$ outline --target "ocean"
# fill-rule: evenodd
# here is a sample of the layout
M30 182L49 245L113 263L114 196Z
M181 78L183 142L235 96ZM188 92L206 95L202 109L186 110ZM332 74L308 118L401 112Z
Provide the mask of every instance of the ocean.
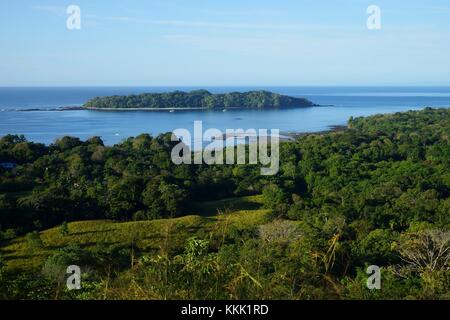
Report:
M171 113L167 111L97 111L91 110L47 111L55 108L70 106L80 106L94 96L121 95L179 90L190 91L199 87L94 87L54 88L29 88L1 87L0 92L0 136L7 134L23 134L28 140L49 144L63 136L74 136L84 139L94 136L100 136L107 145L115 144L131 136L147 133L154 135L183 128L193 131L194 121L203 121L203 130L215 128L225 132L226 129L278 129L282 132L312 132L326 130L335 125L345 125L350 116L354 117L421 109L428 107L450 107L450 87L201 87L213 93L256 90L262 89L293 96L306 98L321 106L317 107L281 110L230 110L226 112L218 111L176 111ZM34 111L25 111L31 109L39 109Z

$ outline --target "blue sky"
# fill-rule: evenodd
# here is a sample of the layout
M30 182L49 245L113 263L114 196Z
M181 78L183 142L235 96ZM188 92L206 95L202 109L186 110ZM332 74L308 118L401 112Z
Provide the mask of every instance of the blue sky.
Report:
M290 85L450 85L450 2L438 0L417 1L365 0L228 0L224 1L202 0L129 0L125 1L109 0L18 0L10 1L0 0L0 86L141 86ZM66 27L66 8L73 3L81 8L81 30L69 31ZM371 4L378 5L382 11L382 30L367 30L367 8Z

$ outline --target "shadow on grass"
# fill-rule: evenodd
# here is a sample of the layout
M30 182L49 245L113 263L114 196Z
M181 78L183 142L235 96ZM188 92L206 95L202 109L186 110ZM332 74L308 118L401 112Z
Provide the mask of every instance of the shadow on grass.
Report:
M68 237L72 236L76 236L90 234L95 234L111 232L115 231L115 229L109 229L105 230L98 230L90 231L74 232L70 232L68 235Z
M190 210L196 213L201 216L205 217L209 217L214 216L221 212L225 213L233 211L243 211L247 210L250 211L254 210L258 210L262 208L262 204L240 198L230 198L216 201L206 202L197 202L191 205Z

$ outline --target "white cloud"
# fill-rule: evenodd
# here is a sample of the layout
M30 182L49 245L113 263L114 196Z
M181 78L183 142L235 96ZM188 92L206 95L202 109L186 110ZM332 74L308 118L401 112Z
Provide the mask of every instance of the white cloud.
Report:
M299 24L261 24L239 23L219 22L197 21L170 20L157 20L155 21L151 21L151 23L160 25L164 25L185 27L208 28L233 29L255 29L259 30L264 29L302 30L314 28L312 26Z

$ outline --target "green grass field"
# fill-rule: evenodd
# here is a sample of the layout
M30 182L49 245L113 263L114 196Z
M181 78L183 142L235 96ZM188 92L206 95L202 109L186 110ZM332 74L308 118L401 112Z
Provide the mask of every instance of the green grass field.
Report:
M5 243L0 250L1 254L5 257L8 269L16 271L29 271L41 267L46 259L50 255L57 249L71 244L75 244L87 249L92 249L99 245L127 245L133 243L138 250L147 253L157 252L162 249L175 252L182 251L187 239L194 236L204 239L217 240L224 236L231 226L238 230L254 228L266 221L266 217L269 211L262 208L262 203L261 195L241 198L225 199L220 201L199 203L195 204L196 215L190 215L177 218L146 221L126 222L116 222L107 220L83 221L69 223L69 235L63 236L56 227L39 233L45 247L30 252L25 236L18 237Z

